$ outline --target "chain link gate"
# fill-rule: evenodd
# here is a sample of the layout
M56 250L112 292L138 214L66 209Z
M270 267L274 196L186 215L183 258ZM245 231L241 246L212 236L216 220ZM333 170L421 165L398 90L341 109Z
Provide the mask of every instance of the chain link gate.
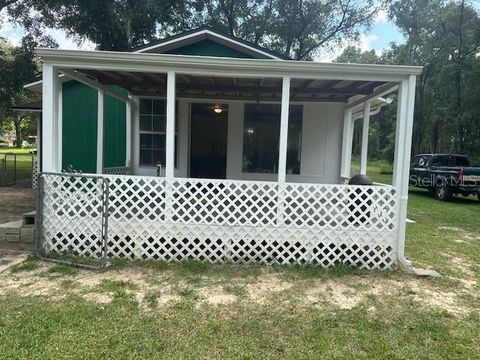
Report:
M72 173L59 174L55 173L39 173L37 180L37 255L41 258L50 261L95 269L103 268L108 265L108 226L109 180L105 178Z
M0 186L3 187L15 185L16 181L17 165L17 155L14 153L5 153L0 155Z

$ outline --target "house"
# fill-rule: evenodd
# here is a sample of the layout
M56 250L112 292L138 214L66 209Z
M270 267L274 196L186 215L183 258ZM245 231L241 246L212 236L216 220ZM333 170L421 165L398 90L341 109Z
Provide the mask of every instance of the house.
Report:
M288 60L260 47L203 27L125 52L37 49L43 65L43 78L25 87L43 93L41 163L40 237L42 249L59 252L67 251L98 258L110 256L172 260L191 258L215 262L316 263L327 266L344 261L365 268L387 268L398 263L407 263L403 255L408 189L408 168L411 144L415 83L421 67L307 62ZM391 101L387 96L398 91L395 159L393 185L349 186L353 126L355 120L363 118L361 173L366 174L369 117Z

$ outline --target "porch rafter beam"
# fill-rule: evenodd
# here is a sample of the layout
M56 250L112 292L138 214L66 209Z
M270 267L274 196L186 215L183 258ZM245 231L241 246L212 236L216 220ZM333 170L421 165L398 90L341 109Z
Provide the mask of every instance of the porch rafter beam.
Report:
M112 91L107 88L101 83L97 81L93 80L81 72L70 69L62 68L58 70L71 78L88 86L93 88L98 91L103 91L106 95L111 96L125 102L129 101L128 96L117 93Z
M238 84L237 78L233 78L233 86L213 84L202 84L198 83L192 84L177 84L177 89L180 91L184 90L197 91L227 91L236 92L240 91L256 93L261 92L271 92L280 93L281 89L281 85L277 86L255 86ZM291 90L296 93L307 93L337 95L367 95L371 94L371 90L367 88L359 89L355 86L348 86L343 88L323 87L310 87L301 85L300 87L292 87ZM141 81L131 82L123 80L113 81L105 79L100 76L96 76L101 83L110 85L129 86L133 87L134 86L153 87L164 86L164 82L152 81Z
M176 98L189 99L200 99L223 100L236 100L255 101L258 99L262 101L273 101L277 102L282 100L280 94L277 96L267 95L269 96L247 95L240 95L240 97L235 95L215 94L189 94L178 91L176 97ZM323 97L325 98L317 97L301 97L292 95L290 100L293 102L326 102L345 103L348 99L345 97L337 98ZM166 97L166 91L144 91L132 89L131 91L131 95L138 96L151 96Z
M374 92L350 103L346 106L346 109L350 109L353 111L364 106L364 103L375 99L379 97L382 97L387 95L397 90L399 86L398 83L394 82L390 82L377 88Z

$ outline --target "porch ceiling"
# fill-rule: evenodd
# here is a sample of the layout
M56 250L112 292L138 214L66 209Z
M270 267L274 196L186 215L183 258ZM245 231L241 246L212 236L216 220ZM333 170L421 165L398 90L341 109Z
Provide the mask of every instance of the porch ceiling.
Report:
M219 99L281 101L282 78L247 78L231 77L197 76L182 74L177 74L176 83L176 96L180 98L209 98ZM293 78L291 82L291 101L306 102L345 102L354 95L369 95L377 88L388 82L382 81L321 80ZM77 70L105 85L117 85L128 89L132 95L157 96L166 96L166 75L162 73L114 71L107 70L77 69Z

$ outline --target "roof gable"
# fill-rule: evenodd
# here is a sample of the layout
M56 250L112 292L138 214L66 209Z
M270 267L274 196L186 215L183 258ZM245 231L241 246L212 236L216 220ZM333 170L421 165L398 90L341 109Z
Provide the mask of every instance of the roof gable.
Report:
M228 35L223 34L208 28L200 28L163 39L130 50L136 53L153 53L172 54L187 55L208 56L241 58L272 59L281 59L281 56L257 45Z
M209 39L205 39L197 42L169 50L164 52L166 54L186 55L209 56L221 57L244 58L255 58L249 54L232 48Z

